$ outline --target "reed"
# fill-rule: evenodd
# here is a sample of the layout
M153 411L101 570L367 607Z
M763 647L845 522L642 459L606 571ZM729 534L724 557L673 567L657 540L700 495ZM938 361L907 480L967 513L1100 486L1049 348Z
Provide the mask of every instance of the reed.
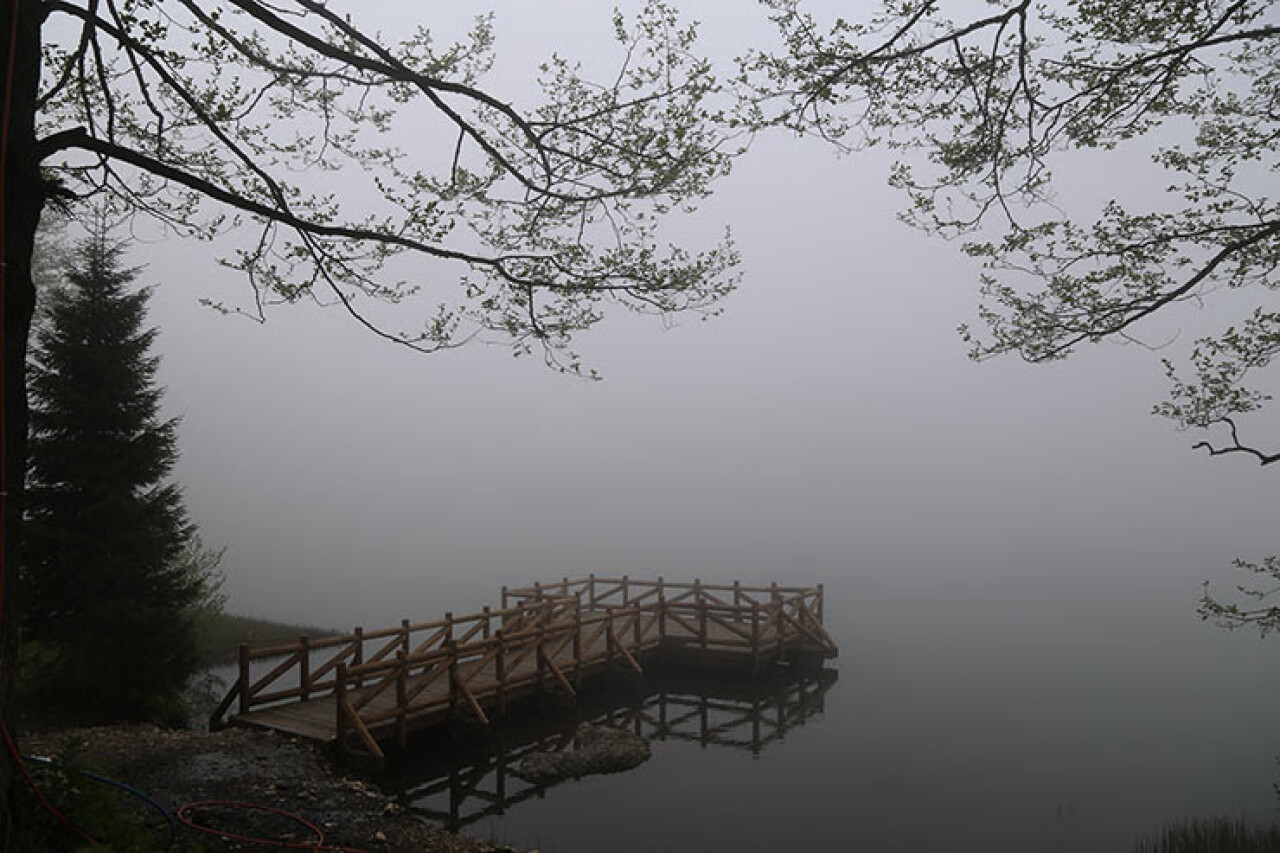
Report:
M1140 839L1135 847L1135 853L1280 853L1280 825L1251 825L1243 819L1216 818L1212 819L1194 819L1166 826L1157 836Z

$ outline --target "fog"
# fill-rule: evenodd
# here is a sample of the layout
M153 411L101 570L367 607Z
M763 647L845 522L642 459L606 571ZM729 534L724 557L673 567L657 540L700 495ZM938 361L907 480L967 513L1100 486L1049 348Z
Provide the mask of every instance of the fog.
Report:
M1269 808L1275 744L1274 646L1200 622L1194 608L1205 579L1226 591L1243 579L1229 561L1273 554L1278 477L1244 458L1210 459L1150 410L1168 391L1158 359L1183 355L1193 339L1238 317L1242 294L1167 311L1143 334L1168 349L1099 344L1054 365L968 361L956 325L977 320L979 267L954 244L913 231L896 219L906 200L885 185L890 161L882 150L840 157L819 142L764 135L696 215L671 223L670 237L697 249L731 226L743 256L743 281L718 318L661 321L615 313L576 345L602 382L566 377L496 345L425 356L375 338L339 311L304 305L275 309L263 325L200 308L200 298L249 303L248 283L216 262L236 241L209 246L151 236L129 256L151 285L166 414L182 417L176 477L207 545L222 547L230 611L339 629L437 617L497 602L500 587L588 574L827 585L827 620L843 650L827 723L807 728L801 752L770 760L858 771L811 802L836 814L848 789L861 792L864 810L894 800L867 837L908 849L966 849L993 817L955 790L983 791L996 773L1009 808L1034 801L1033 838L1058 802L1095 798L1082 850L1176 814ZM607 68L608 10L587 2L498 4L496 90L527 94L530 68L556 48ZM1137 151L1062 160L1064 210L1087 213L1120 188L1142 193L1164 185ZM708 2L684 4L720 62L769 37L758 9ZM948 843L898 819L923 801L959 828ZM457 33L472 4L436 4L444 30ZM373 25L394 30L417 6L387 4ZM910 787L939 769L951 774L937 786Z
M1113 345L1086 347L1065 363L1036 367L1011 359L972 364L954 327L975 318L977 269L954 245L909 230L894 219L904 200L883 185L887 161L876 152L839 159L818 144L771 138L759 143L689 226L695 241L731 222L744 256L744 281L719 318L681 319L669 330L651 318L614 316L578 343L603 382L572 379L493 345L425 357L374 338L339 312L304 305L277 309L263 325L202 310L196 298L247 288L202 245L164 243L139 249L144 282L158 284L150 318L159 326L166 411L182 417L179 480L207 543L224 547L232 610L331 625L420 617L488 600L501 585L593 571L722 579L816 581L859 589L961 587L1007 599L1032 578L1079 585L1082 597L1163 596L1189 620L1201 580L1224 576L1230 558L1271 553L1276 479L1245 459L1209 459L1149 409L1167 392L1156 352ZM1194 328L1214 317L1179 316Z

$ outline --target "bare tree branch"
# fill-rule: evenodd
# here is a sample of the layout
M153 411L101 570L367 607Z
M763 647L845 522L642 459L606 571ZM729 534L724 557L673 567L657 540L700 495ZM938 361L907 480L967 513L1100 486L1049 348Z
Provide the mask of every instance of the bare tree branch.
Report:
M1229 426L1232 440L1232 445L1216 448L1207 441L1202 441L1193 445L1193 449L1205 448L1210 456L1216 456L1237 453L1242 453L1253 456L1259 460L1260 465L1265 466L1280 461L1280 452L1269 454L1265 453L1254 447L1241 444L1239 439L1236 425L1233 419L1229 417L1222 417L1219 422L1224 422Z

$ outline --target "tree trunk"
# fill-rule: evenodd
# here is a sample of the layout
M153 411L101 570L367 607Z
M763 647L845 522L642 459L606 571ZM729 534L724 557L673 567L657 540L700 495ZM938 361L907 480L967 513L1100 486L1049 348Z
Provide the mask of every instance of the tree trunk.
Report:
M2 491L3 574L0 578L3 601L0 610L0 711L6 727L12 730L12 690L17 658L16 587L26 464L27 432L26 358L35 300L31 264L35 235L45 196L35 142L35 116L40 66L42 4L33 0L4 0L0 18L0 74L4 75L3 141L4 149L3 202L3 230L0 247L0 283L3 287L3 457L5 482ZM0 795L10 799L14 776L13 758L6 745L0 744Z

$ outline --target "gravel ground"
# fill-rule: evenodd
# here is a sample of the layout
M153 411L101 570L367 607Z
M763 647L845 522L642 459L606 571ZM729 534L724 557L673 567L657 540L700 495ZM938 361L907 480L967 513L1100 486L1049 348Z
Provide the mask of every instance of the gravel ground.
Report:
M193 811L194 819L228 833L269 838L314 850L314 835L302 826L269 810L274 808L298 815L324 831L323 849L418 851L425 853L496 853L509 850L447 833L412 815L402 813L374 784L335 766L318 746L272 733L240 729L211 732L161 729L145 724L32 732L21 739L21 750L28 755L56 756L70 738L84 743L79 765L141 790L173 813L185 804L215 800L250 803L263 808L209 806ZM174 850L202 851L282 849L282 845L247 844L180 825Z

